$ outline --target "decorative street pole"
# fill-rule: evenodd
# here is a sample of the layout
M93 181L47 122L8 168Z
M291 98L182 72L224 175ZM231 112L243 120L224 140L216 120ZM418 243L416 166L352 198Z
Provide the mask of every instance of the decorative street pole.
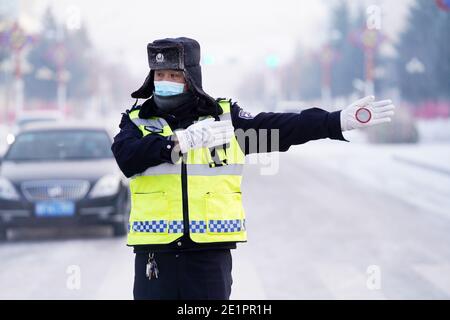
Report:
M10 28L0 33L0 43L12 53L14 62L14 92L15 104L14 102L16 116L21 114L24 108L24 91L22 63L22 56L23 50L27 44L32 43L34 40L32 36L28 36L20 26L18 22L14 22Z
M354 44L362 49L364 53L365 61L365 96L374 95L374 80L375 60L375 56L378 48L380 44L384 41L384 37L380 33L378 30L365 28L364 30L351 33L351 40Z
M450 0L436 0L436 3L439 8L444 11L449 12L450 12Z
M57 107L60 114L64 116L66 112L67 94L67 82L69 77L68 72L65 67L68 59L68 53L65 45L63 41L62 30L56 43L53 44L48 50L46 54L46 58L51 64L55 66L55 71L52 75L52 79L56 80L57 86Z
M375 56L375 52L378 42L378 31L374 30L365 29L363 33L363 37L362 39L364 48L365 58L365 64L366 86L366 95L374 95L374 78L375 60L374 62Z
M24 93L24 86L22 76L22 53L24 48L29 41L29 40L22 28L21 28L17 22L15 22L7 34L9 39L7 40L9 47L13 53L14 61L14 86L15 106L16 114L20 115L23 111Z
M58 109L61 115L65 115L66 107L67 88L66 83L67 83L65 66L67 55L66 49L63 43L58 43L54 50L54 59L56 63L57 68L57 72L56 76L57 80L57 99Z
M322 104L327 105L331 103L331 88L332 66L333 62L336 60L337 56L336 51L329 45L323 46L320 58L321 64L321 71L322 75L321 86L321 94Z

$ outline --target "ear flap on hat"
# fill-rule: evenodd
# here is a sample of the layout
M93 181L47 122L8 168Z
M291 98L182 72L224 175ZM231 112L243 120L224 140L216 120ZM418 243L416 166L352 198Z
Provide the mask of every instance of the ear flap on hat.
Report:
M154 70L151 70L145 80L142 86L137 90L131 94L131 97L135 99L148 99L153 94L154 88L154 81L153 83L154 75Z

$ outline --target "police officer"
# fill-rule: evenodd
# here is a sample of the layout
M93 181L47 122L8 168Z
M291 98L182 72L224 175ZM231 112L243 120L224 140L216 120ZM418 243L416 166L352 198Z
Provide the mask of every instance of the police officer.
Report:
M147 46L150 71L143 85L131 95L136 99L146 99L142 105L136 105L124 113L120 125L121 132L114 138L112 149L121 171L130 179L131 205L128 239L128 245L134 247L135 259L134 299L229 299L232 283L232 260L230 249L236 249L236 242L246 242L245 212L243 208L240 186L245 156L251 153L276 151L285 152L292 146L323 138L347 141L343 136L342 131L389 122L395 108L390 100L375 102L373 97L367 97L340 111L330 112L317 108L313 108L297 113L270 113L262 112L253 116L230 100L213 98L202 90L199 43L192 39L183 37L157 40ZM278 141L267 146L261 145L258 135L269 134L263 141L271 141L271 131L277 132ZM253 129L257 137L252 144L244 134ZM243 139L236 136L238 131L243 133Z

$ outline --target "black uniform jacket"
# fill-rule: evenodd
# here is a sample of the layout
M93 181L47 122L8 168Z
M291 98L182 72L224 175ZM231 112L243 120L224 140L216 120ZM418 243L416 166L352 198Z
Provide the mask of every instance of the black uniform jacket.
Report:
M340 122L340 111L328 112L319 108L312 108L296 113L284 113L262 112L253 116L249 113L244 111L237 103L232 102L231 111L232 123L235 129L249 130L254 129L256 133L263 132L268 133L268 137L265 141L271 141L270 129L278 129L279 139L279 146L274 147L260 146L255 147L248 143L239 140L241 148L245 154L260 152L286 152L291 146L303 144L309 141L327 138L346 141L342 134ZM173 130L187 127L203 115L195 106L186 109L174 115L162 113L156 106L151 97L141 105L133 108L123 113L120 125L120 131L114 138L112 150L118 165L126 177L131 177L146 170L147 168L164 163L172 163L171 154L174 143L171 139L155 134L151 134L144 137L139 129L129 118L128 113L132 110L139 109L139 117L146 118L153 116L158 116L164 118ZM223 248L236 248L236 243L198 244L193 242L187 234L180 239L168 245L133 246L135 252L190 250L195 250Z

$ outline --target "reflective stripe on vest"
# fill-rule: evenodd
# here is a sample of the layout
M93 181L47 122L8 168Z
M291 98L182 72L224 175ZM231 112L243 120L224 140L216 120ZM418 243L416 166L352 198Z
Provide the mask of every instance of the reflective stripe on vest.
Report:
M183 234L184 228L183 220L173 221L167 221L163 220L157 221L154 220L150 221L135 221L131 227L133 232L152 233L157 233L161 234L166 233L174 233ZM239 232L245 229L245 219L241 220L212 220L208 221L209 225L209 230L212 232L218 233ZM206 221L189 221L190 229L190 233L207 233Z
M153 133L159 134L166 137L172 135L173 133L170 127L167 123L163 118L156 117L152 117L148 119L143 119L139 118L139 110L135 110L129 113L130 120L140 129L144 136Z
M246 241L245 214L242 204L242 197L240 188L245 157L235 137L225 147L219 146L214 149L203 148L189 151L186 157L187 184L188 192L189 233L192 240L201 243ZM130 183L132 206L130 217L128 240L128 245L151 244L166 244L174 241L181 237L184 231L182 194L181 185L181 160L176 164L164 163L147 169L143 172L132 177ZM164 119L156 117L145 119L139 118L139 110L135 110L128 114L134 124L139 127L144 136L151 134L156 134L167 137L173 134L172 130ZM221 121L231 119L229 101L223 100L219 102L224 112L219 117ZM202 117L200 121L210 117Z
M208 164L187 164L187 171L188 175L195 176L206 176L229 175L242 175L243 168L243 164L231 164L223 166L216 167L212 167ZM156 176L160 175L181 174L181 164L162 164L155 167L150 167L145 171L141 173L134 176L134 178L141 176Z

